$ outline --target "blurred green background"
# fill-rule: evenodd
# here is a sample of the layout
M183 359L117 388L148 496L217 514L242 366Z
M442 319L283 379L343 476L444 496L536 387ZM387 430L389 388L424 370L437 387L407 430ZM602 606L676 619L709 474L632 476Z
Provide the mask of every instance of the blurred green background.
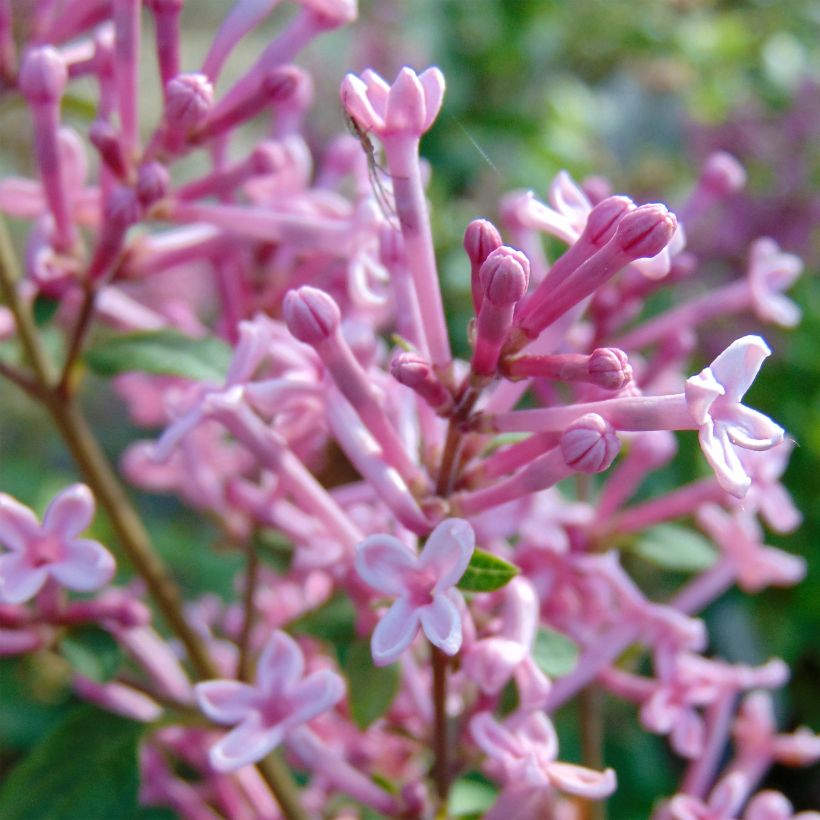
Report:
M749 404L772 414L798 443L785 480L806 520L797 534L767 540L809 559L809 577L798 589L770 590L754 598L732 593L707 612L714 651L731 660L757 663L777 654L793 667L793 683L777 700L782 725L820 727L820 562L817 547L820 522L820 285L818 281L820 205L820 51L820 4L811 0L760 0L756 2L551 0L360 0L360 22L319 41L300 62L316 70L317 103L309 123L316 146L343 127L337 89L344 72L371 66L390 78L401 65L440 65L449 83L442 115L422 146L433 170L431 189L435 230L455 345L462 344L468 315L467 269L460 246L464 226L475 216L497 217L498 196L517 187L533 188L542 197L555 173L565 167L578 179L591 174L608 176L615 188L643 201L659 198L673 205L691 188L705 154L720 147L736 154L750 171L747 189L727 211L721 236L693 236L694 247L720 254L703 272L717 281L742 270L744 248L753 237L767 232L807 261L806 273L791 294L804 308L803 324L792 334L766 327L762 332L774 350L750 396ZM0 775L34 745L60 713L71 706L62 671L30 661L0 661ZM612 818L646 818L654 798L673 789L677 770L663 740L636 730L634 708L608 703L606 763L619 771L620 788L610 804ZM59 442L40 432L29 405L6 387L0 429L1 489L39 506L74 474ZM189 591L215 587L226 595L234 556L210 552L205 546L215 535L201 519L170 500L140 498L161 548ZM184 15L186 70L197 66L227 4L216 0L189 0ZM820 806L820 773L775 768L766 784L784 790L799 808ZM121 419L117 403L101 386L88 393L90 413L107 431L108 452L117 455L138 431L110 426L111 418ZM0 110L0 120L17 124L2 151L4 171L28 162L26 126L17 106ZM289 10L285 8L245 44L228 66L233 76L252 60ZM575 715L560 716L561 759L579 759ZM150 41L146 41L146 89L155 88ZM696 459L682 457L676 467L682 480ZM715 345L731 330L718 328Z

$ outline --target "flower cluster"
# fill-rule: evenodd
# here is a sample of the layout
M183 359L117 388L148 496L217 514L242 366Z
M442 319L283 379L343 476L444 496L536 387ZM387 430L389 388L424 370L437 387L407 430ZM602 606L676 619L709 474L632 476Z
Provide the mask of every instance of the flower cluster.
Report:
M88 483L61 492L42 520L7 495L0 498L0 655L60 649L64 630L95 623L115 638L128 660L104 682L71 673L78 697L148 725L140 745L141 801L170 807L182 817L360 816L367 808L392 817L443 817L452 783L480 768L492 784L487 818L579 817L620 787L615 770L562 761L552 714L591 686L635 705L635 717L647 731L664 736L686 767L677 794L657 796L656 818L792 817L786 797L758 787L773 762L803 765L820 759L820 740L808 730L778 735L768 695L789 677L784 663L732 664L709 655L702 611L735 584L748 593L799 582L806 570L801 559L764 544L762 524L787 533L800 519L780 481L791 447L781 426L742 402L770 349L757 334L732 340L704 367L697 331L709 322L751 312L762 322L793 326L800 314L783 293L800 273L800 261L764 237L749 246L745 272L731 283L645 319L646 300L665 288L696 280L701 261L686 246L686 227L743 184L743 171L728 154L711 156L689 198L670 210L557 174L542 200L535 191L512 191L500 201L498 225L482 217L465 226L463 271L473 296L467 361L452 356L419 147L442 107L446 80L437 68L401 70L392 84L370 69L342 80L340 98L350 129L317 154L305 134L314 80L292 62L315 38L356 18L356 0L294 0L291 18L233 85L222 83L222 68L234 49L277 5L276 0L236 0L199 64L181 65L181 0L38 2L15 28L28 32L17 65L7 2L0 1L0 67L26 102L34 127L35 176L0 179L0 210L28 225L22 277L16 281L2 261L2 334L20 346L31 369L2 362L0 373L46 407ZM109 377L134 424L152 430L123 453L120 472L136 488L176 496L215 523L222 541L246 557L231 602L200 591L184 602L77 405L86 365ZM701 445L705 478L653 494L653 477L675 457L677 434ZM91 523L96 495L139 582L111 588L114 559L98 542L78 537ZM641 555L651 537L661 564L696 570L670 595L649 589L622 554ZM142 17L151 19L163 101L158 114L141 108ZM96 88L94 121L82 132L63 124L61 102L80 79ZM67 342L60 361L50 360L31 312L44 299L58 306L51 322ZM541 646L551 636L578 656L563 670ZM239 136L263 119L266 135L248 150ZM164 617L154 629L143 591ZM693 538L700 547L698 566L686 565ZM550 259L543 238L564 251ZM189 543L191 562L207 545Z

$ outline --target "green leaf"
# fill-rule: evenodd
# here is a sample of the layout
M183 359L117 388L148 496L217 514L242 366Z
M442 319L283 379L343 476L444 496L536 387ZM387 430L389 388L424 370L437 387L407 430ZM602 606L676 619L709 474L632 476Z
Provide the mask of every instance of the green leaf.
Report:
M493 591L501 588L520 572L516 566L490 553L479 549L475 549L467 569L457 585L459 589L471 592L484 592Z
M449 794L448 815L457 817L470 816L482 816L495 801L498 794L497 788L478 772L470 772L453 782Z
M400 675L398 664L381 667L375 666L372 660L369 641L365 640L357 640L349 648L346 654L344 672L349 684L348 695L351 717L360 729L365 729L387 711L398 690Z
M634 541L624 547L628 551L647 562L664 569L690 573L700 572L712 566L718 557L718 551L705 537L694 531L678 525L670 524L661 524L646 531Z
M564 676L573 670L577 662L579 651L578 646L569 638L563 634L542 626L537 632L532 653L533 659L542 672L552 678Z
M138 811L137 797L139 781L137 758L137 744L143 727L138 723L85 705L73 711L45 737L8 776L0 789L0 817L6 820L108 820L112 818L134 818Z
M77 672L86 677L99 682L108 681L114 676L119 668L122 658L120 647L110 633L98 627L91 626L73 630L60 642L61 653Z
M352 644L356 639L356 631L355 627L356 613L353 604L348 597L342 594L338 594L333 596L320 607L304 615L292 623L289 628L294 635L307 635L327 641L334 644Z
M50 322L56 313L61 301L39 294L34 300L32 307L32 312L35 323L38 327L42 327Z
M108 377L135 371L161 375L172 375L198 380L223 380L231 357L231 349L225 342L214 337L192 338L170 328L157 331L137 332L111 337L89 349L85 355L86 361L91 369L100 375Z

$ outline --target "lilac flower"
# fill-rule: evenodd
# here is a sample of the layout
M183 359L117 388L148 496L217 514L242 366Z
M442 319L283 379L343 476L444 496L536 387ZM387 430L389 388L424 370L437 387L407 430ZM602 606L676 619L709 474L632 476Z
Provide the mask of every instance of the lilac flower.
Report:
M420 625L430 641L448 655L455 655L461 647L462 631L459 606L463 605L462 596L454 587L466 569L473 552L475 539L473 530L465 520L451 518L441 522L430 535L420 555L416 556L410 548L393 536L382 534L367 537L357 548L356 569L363 580L374 589L398 598L380 621L372 635L371 648L374 661L379 667L392 663L411 645Z
M210 750L210 763L218 772L230 772L261 759L282 742L288 732L334 706L344 695L344 682L337 674L325 668L304 677L304 657L297 643L285 633L277 630L268 641L259 659L255 686L232 680L215 680L197 684L195 692L200 709L214 722L227 725L239 724Z
M110 553L96 541L77 537L92 521L95 505L91 491L85 485L76 484L67 488L55 497L46 511L41 525L32 511L6 494L0 494L0 541L10 552L0 557L0 598L3 602L17 604L27 601L37 594L50 577L60 585L79 592L87 592L98 589L110 581L115 571L115 562Z

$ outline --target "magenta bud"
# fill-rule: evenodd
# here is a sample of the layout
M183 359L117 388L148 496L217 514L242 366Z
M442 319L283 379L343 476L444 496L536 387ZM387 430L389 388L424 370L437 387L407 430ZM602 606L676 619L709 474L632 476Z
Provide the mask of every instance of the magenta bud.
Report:
M624 215L617 228L614 240L621 250L632 259L651 258L661 252L671 240L677 227L676 217L663 204L646 204Z
M185 0L145 0L145 5L152 11L156 13L165 13L181 11L184 4Z
M181 74L169 81L166 87L165 116L166 122L172 127L187 131L201 124L207 117L211 110L213 102L213 87L205 74L190 73Z
M97 120L91 127L89 133L89 139L98 151L105 165L119 178L124 178L128 171L126 159L118 133L112 125L106 121Z
M259 175L265 175L273 173L283 167L286 163L286 153L281 143L273 140L268 140L261 143L254 148L250 157L250 165L254 174Z
M587 240L597 247L602 247L613 237L622 218L629 212L635 209L634 203L627 197L621 196L611 196L602 201L592 209L588 216L584 234Z
M428 361L415 353L405 352L394 358L391 364L391 373L398 382L412 389L421 395L437 412L442 413L449 411L452 407L453 401L450 393L435 376L432 366Z
M31 104L57 103L61 98L68 80L68 72L64 61L60 53L54 48L50 46L44 46L35 48L27 52L21 67L18 80L18 87L21 92Z
M299 340L308 344L315 345L327 340L336 332L340 324L340 312L338 306L331 296L321 290L308 286L304 286L296 290L291 290L286 294L283 307L285 321L292 335Z
M472 264L480 267L488 257L491 252L502 246L503 243L499 232L491 222L485 219L476 219L471 221L465 230L463 244L466 252Z
M746 172L740 162L728 152L717 151L708 157L703 167L700 178L700 183L716 197L722 198L743 188L746 181Z
M142 208L135 192L130 188L120 186L112 192L105 206L104 215L107 226L123 232L140 219L142 212Z
M588 365L590 382L604 389L615 391L620 390L632 380L632 370L625 352L617 348L597 348L591 353Z
M578 472L595 473L605 470L612 464L620 449L620 442L611 424L593 412L578 419L565 430L560 439L560 444L562 455L567 465Z
M593 205L597 204L601 202L612 195L612 187L610 182L606 177L595 175L582 179L581 188Z
M529 261L523 253L507 246L501 246L490 253L482 265L479 272L480 281L484 294L490 303L499 307L509 306L517 302L526 293L530 271Z
M294 66L287 66L274 69L265 75L261 85L268 99L272 101L280 101L305 93L300 87L305 84L310 85L310 80L304 71Z
M170 176L165 166L157 162L149 162L140 166L137 175L136 194L143 207L147 207L167 196L170 186Z

